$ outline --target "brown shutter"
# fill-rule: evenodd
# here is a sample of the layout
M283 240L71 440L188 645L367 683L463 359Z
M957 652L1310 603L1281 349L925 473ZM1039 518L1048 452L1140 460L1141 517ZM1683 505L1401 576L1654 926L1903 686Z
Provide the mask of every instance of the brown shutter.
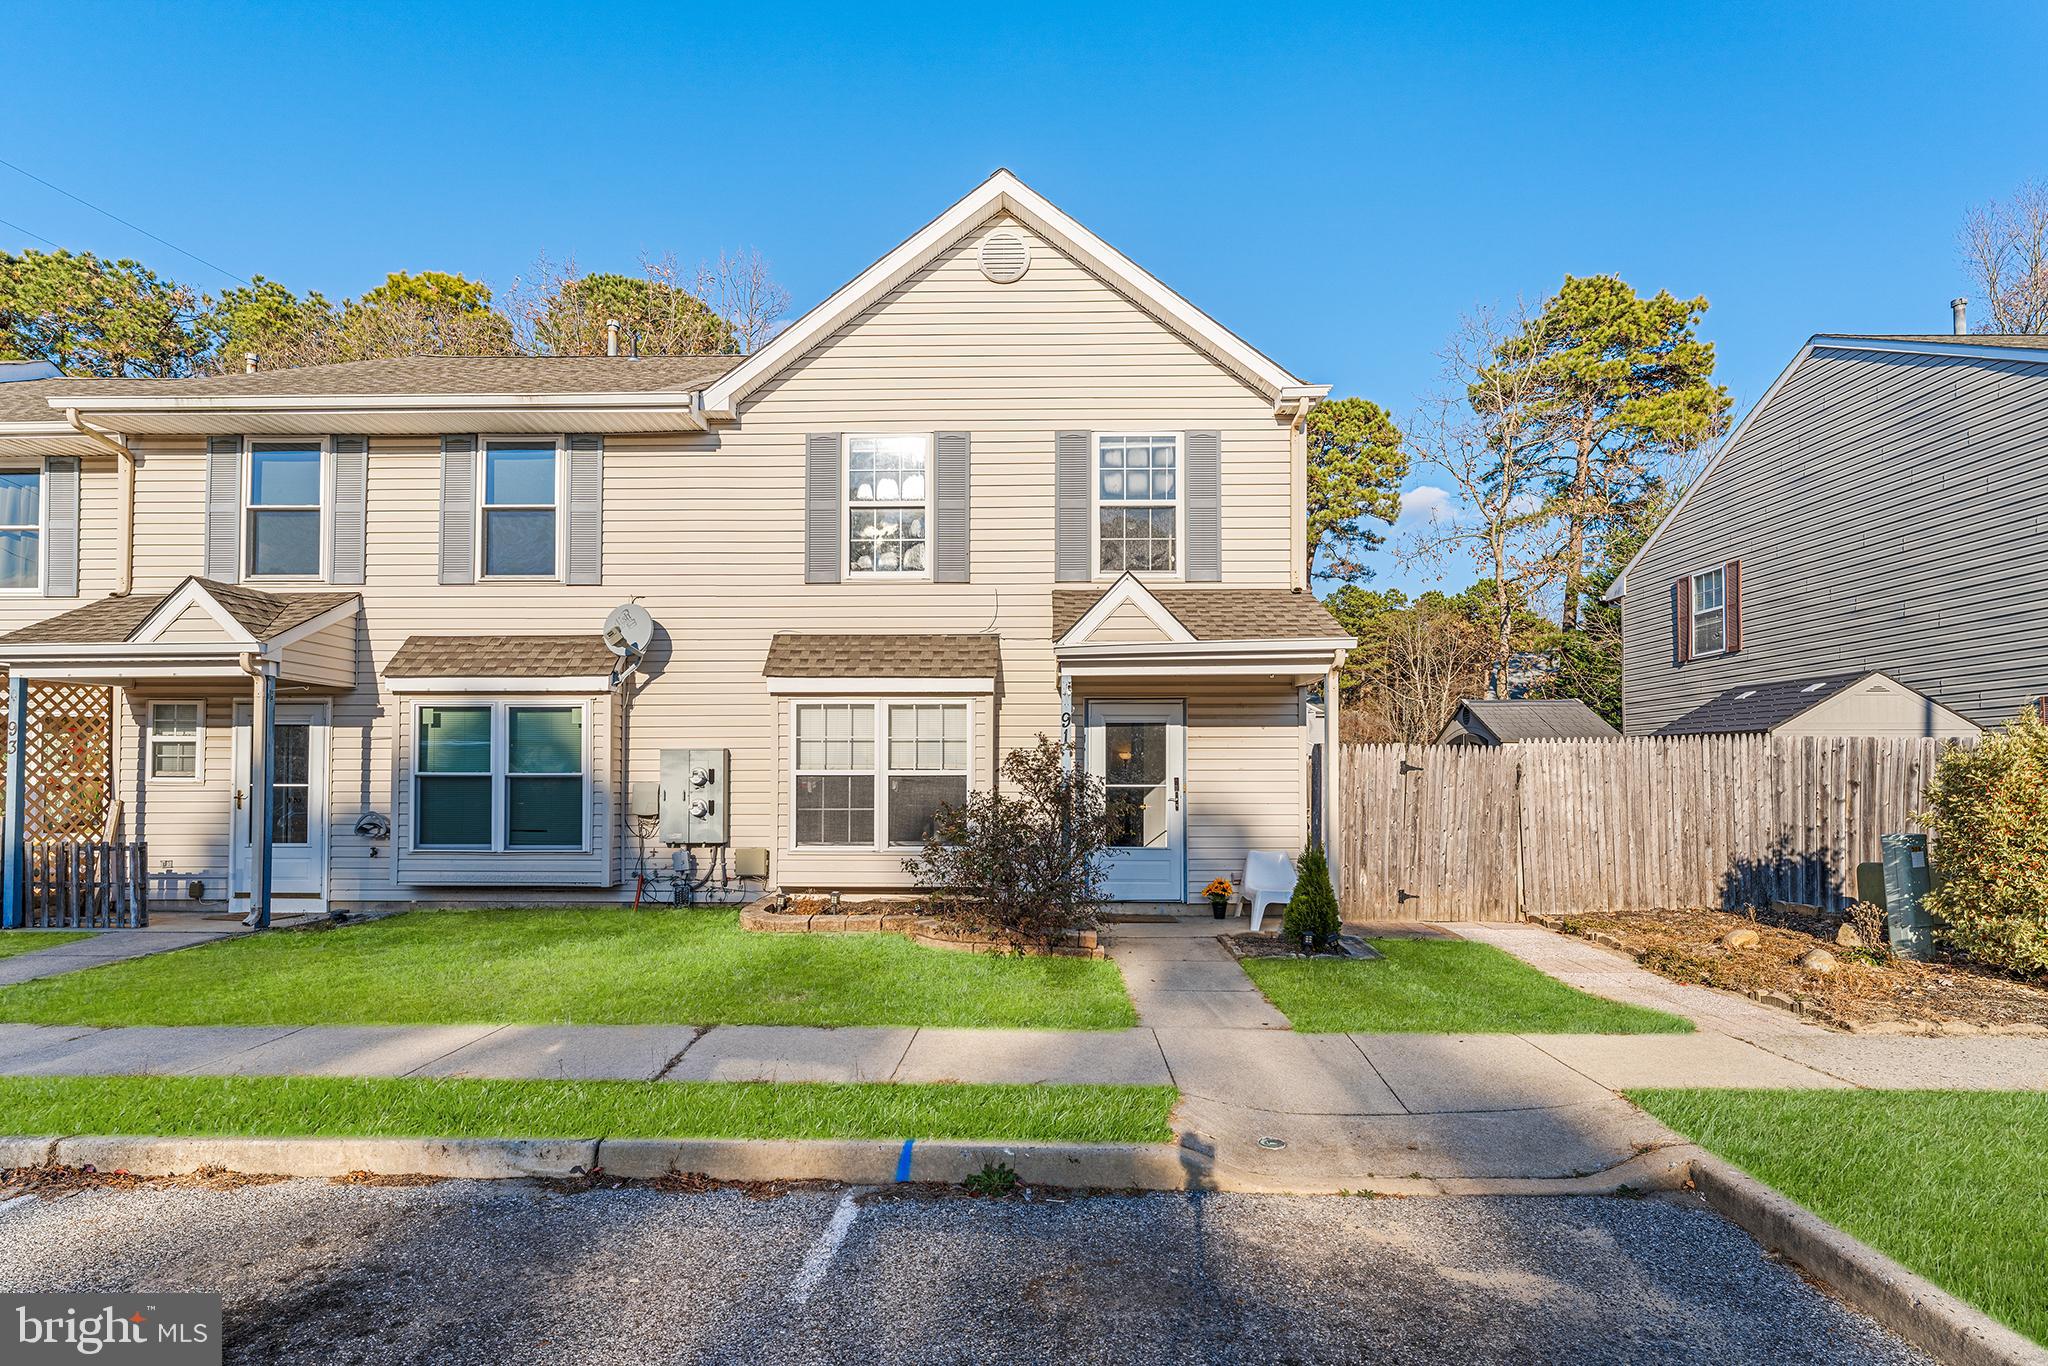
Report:
M1691 618L1689 597L1690 577L1682 576L1673 581L1672 592L1673 659L1674 665L1682 665L1691 659Z
M1735 653L1741 649L1741 561L1734 560L1727 563L1725 571L1725 621L1724 644L1727 653Z

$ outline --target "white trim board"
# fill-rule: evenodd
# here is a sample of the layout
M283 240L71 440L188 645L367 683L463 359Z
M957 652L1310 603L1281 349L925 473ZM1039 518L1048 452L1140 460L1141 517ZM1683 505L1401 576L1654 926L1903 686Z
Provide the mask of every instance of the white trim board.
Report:
M770 695L838 696L843 698L849 694L868 695L986 695L995 692L994 678L894 677L808 677L768 675L764 678Z
M995 214L1006 212L1019 219L1054 246L1087 266L1273 400L1277 411L1313 404L1328 392L1328 386L1306 384L1152 276L1029 187L1006 168L998 171L783 331L737 367L705 387L701 410L707 418L731 420L746 396L925 265L962 236Z

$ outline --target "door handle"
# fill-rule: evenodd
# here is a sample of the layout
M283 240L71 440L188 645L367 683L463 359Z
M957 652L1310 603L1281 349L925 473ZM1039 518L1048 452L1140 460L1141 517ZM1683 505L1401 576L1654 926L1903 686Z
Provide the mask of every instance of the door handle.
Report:
M1177 775L1173 780L1173 790L1172 801L1173 807L1177 812L1180 808L1181 796L1181 780Z
M235 789L234 797L235 809L239 811L243 808L244 798L244 790L239 787Z

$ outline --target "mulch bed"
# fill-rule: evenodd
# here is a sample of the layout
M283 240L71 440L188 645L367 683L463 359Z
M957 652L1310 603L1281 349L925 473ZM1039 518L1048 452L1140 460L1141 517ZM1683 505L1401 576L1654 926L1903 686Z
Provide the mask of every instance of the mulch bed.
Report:
M1356 935L1347 933L1339 937L1337 946L1320 953L1306 953L1295 943L1279 935L1262 931L1257 933L1245 932L1217 936L1228 952L1240 959L1248 958L1339 959L1376 958L1380 955Z
M841 914L867 916L898 915L920 915L925 911L920 900L882 897L865 899L841 898L835 903L831 897L804 895L789 897L782 909L789 913L804 915Z
M1539 916L1530 919L1564 932L1590 938L1634 956L1645 967L1675 981L1731 991L1791 1009L1837 1027L1860 1032L1937 1033L2048 1033L2048 989L1939 953L1929 962L1913 962L1866 950L1844 949L1836 943L1837 918L1781 909L1749 915L1696 909ZM1825 948L1838 959L1833 972L1824 974L1802 969L1798 960L1815 947ZM1732 950L1719 943L1723 935L1742 926L1758 931L1759 944Z

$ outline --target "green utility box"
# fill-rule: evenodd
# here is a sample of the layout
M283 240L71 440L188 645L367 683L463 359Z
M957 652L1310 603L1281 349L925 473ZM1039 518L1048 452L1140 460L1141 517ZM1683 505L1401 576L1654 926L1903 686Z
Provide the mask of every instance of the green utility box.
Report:
M1888 940L1893 952L1904 958L1924 960L1931 956L1931 918L1923 905L1930 885L1926 835L1893 834L1881 836Z

